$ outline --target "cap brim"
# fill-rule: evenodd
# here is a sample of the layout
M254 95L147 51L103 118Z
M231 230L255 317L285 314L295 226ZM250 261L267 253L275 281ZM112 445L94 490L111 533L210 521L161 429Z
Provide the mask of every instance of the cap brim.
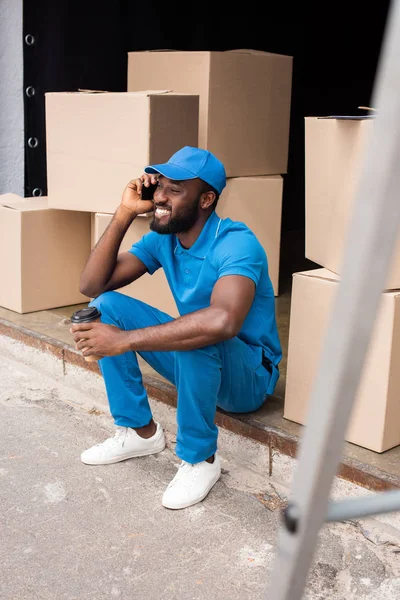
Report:
M145 168L144 171L149 174L159 174L173 180L180 181L198 178L197 176L191 172L181 167L167 163L166 164L152 165Z

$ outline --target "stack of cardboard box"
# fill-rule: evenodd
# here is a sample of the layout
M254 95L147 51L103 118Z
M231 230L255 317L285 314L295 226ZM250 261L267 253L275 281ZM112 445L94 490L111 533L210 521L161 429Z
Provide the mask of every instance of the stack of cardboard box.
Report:
M224 164L228 180L217 207L217 213L221 217L244 222L253 230L266 252L275 295L278 295L283 181L282 174L287 173L292 78L292 57L251 50L235 50L223 52L206 52L158 51L134 52L128 53L128 92L146 89L170 89L177 93L197 94L200 100L198 146L214 153Z
M292 57L248 50L223 52L185 52L163 51L128 53L128 92L116 93L83 90L75 93L46 93L46 134L48 198L37 203L25 201L18 207L4 208L1 214L14 211L15 227L20 228L23 252L33 260L38 273L41 260L37 248L42 246L52 266L41 266L40 277L35 275L35 269L20 268L17 278L24 291L29 278L37 287L36 302L0 300L0 304L21 313L90 300L79 294L79 276L90 252L111 220L127 183L142 174L145 165L166 162L182 146L200 147L212 151L224 164L228 179L217 208L218 215L245 222L253 230L266 251L274 293L278 295L283 176L287 171L292 75ZM121 290L177 317L178 312L164 274L161 270L152 276L148 275ZM125 251L149 230L149 217L142 216L133 222L122 243L121 251ZM48 223L35 234L41 239L29 240L23 224L34 220L33 208ZM54 274L53 263L64 266L66 260L71 275L60 287L57 280L64 276L62 267ZM47 295L47 287L58 288L58 296ZM65 225L62 231L51 224L51 219ZM0 228L8 229L5 215L0 221ZM58 247L64 248L65 255L61 261Z
M294 274L292 292L284 418L304 425L307 417L307 407L335 295L338 287L350 221L367 141L374 125L373 117L335 117L317 118L306 118L305 135L306 209L306 257L325 268ZM382 452L400 444L400 379L397 372L400 353L400 244L399 240L381 303L357 395L356 401L346 435L346 440L377 452Z
M197 146L198 136L199 100L197 95L179 94L159 89L134 93L104 93L92 92L70 93L50 93L46 95L47 162L49 203L53 208L92 212L92 246L96 243L106 228L121 200L123 190L129 181L141 175L146 164L164 162L181 147L187 145ZM120 290L177 317L176 305L162 270L151 276L146 274L136 282ZM132 224L121 245L121 251L125 251L149 230L149 218L139 217Z
M150 162L162 162L183 145L196 145L198 140L198 97L160 92L126 93L83 93L46 93L46 119L48 190L48 198L22 199L12 194L3 195L0 199L0 272L4 274L0 297L0 306L22 313L81 303L90 300L79 292L80 275L89 256L93 238L93 213L113 213L120 201L123 190L129 180L141 174L144 165ZM161 281L166 297L169 292L166 281ZM94 233L102 227L100 214ZM140 299L140 289L147 286L146 276L137 295ZM145 232L142 222L139 227Z
M49 209L47 198L29 198L23 199L14 194L5 194L0 197L0 271L1 275L0 296L0 306L19 313L25 313L81 303L88 299L79 292L79 282L80 274L90 252L90 214L73 211L61 211Z

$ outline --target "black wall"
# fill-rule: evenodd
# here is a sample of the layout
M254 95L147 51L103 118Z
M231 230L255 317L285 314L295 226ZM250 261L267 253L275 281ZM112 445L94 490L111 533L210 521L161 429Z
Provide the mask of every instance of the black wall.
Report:
M24 4L24 35L31 34L36 38L33 45L24 44L24 84L35 88L35 96L25 97L25 138L36 137L40 143L33 149L26 144L25 195L30 196L36 187L46 193L44 94L48 91L73 91L79 88L126 91L127 52L133 50L163 49L200 50L223 50L237 48L250 48L291 55L294 59L291 125L288 173L285 177L282 230L287 231L304 228L304 117L310 115L341 114L358 114L358 105L369 105L389 3L385 0L374 4L374 11L368 12L365 5L348 3L342 11L339 6L320 3L313 7L293 9L292 3L269 3L242 2L240 11L225 10L217 1L198 4L177 2L167 3L119 0L38 0L34 2L26 0Z

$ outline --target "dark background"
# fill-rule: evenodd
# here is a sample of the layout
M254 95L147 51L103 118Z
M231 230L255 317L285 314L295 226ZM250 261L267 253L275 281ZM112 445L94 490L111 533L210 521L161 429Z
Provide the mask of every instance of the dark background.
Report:
M26 146L25 169L25 196L31 196L35 187L46 193L44 94L48 91L72 91L81 88L114 91L126 91L127 52L135 50L168 49L191 50L225 50L237 48L250 48L294 56L291 122L288 171L284 183L282 233L304 229L304 117L312 115L343 114L359 114L357 107L361 105L369 106L389 4L386 0L374 3L372 12L367 12L365 4L349 2L341 8L338 4L306 3L306 8L293 8L292 3L281 1L277 9L273 3L242 2L237 4L238 10L225 9L225 3L212 2L192 3L166 3L120 0L38 0L34 2L26 0L24 4L24 35L31 34L36 38L33 45L24 44L24 87L33 86L36 92L32 98L25 95L25 136L39 138L37 149Z

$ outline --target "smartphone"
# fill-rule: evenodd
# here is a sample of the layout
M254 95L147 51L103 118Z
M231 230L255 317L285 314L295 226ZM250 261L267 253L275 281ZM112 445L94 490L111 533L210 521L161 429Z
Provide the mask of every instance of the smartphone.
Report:
M150 187L142 186L141 197L144 200L153 200L154 193L156 189L158 184L150 184Z

